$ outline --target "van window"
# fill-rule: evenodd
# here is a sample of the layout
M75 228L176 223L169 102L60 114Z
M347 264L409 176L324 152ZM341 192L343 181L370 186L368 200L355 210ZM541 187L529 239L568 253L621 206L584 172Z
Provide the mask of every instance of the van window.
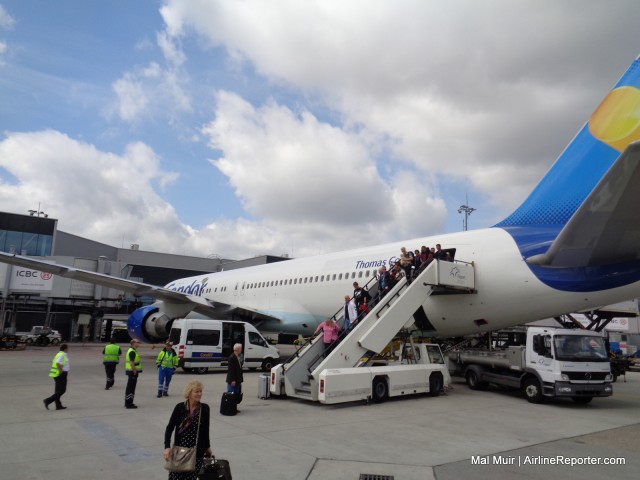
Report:
M220 330L190 329L187 334L187 343L192 342L193 345L218 345L220 342Z
M255 345L267 348L268 347L267 343L264 340L258 333L254 332L248 332L249 343Z
M175 345L179 344L180 340L181 333L181 329L179 328L172 328L170 332L170 334L169 341L170 341Z

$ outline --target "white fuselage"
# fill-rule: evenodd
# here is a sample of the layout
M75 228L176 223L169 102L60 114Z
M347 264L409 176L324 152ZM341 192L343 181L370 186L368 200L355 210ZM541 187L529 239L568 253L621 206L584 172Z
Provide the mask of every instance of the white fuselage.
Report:
M260 330L311 333L319 323L343 307L345 295L352 295L354 280L363 286L377 274L378 267L397 260L402 246L415 251L423 245L430 247L439 242L444 249L456 248L455 260L474 264L476 293L470 294L431 296L424 309L435 330L434 334L447 337L492 330L601 306L637 297L640 292L640 283L596 292L567 292L551 288L540 281L531 271L522 257L512 237L499 227L480 230L442 235L293 260L182 279L171 283L167 287L178 291L185 286L206 283L200 294L211 301L266 315L273 319L256 324Z

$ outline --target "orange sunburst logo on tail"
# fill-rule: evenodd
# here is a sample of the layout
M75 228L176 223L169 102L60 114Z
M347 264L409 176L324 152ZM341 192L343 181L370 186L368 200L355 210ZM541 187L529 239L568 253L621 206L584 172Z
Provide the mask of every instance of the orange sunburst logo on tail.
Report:
M594 137L619 151L623 151L627 145L636 140L640 139L640 90L630 86L622 86L611 91L592 115L588 124L589 130Z

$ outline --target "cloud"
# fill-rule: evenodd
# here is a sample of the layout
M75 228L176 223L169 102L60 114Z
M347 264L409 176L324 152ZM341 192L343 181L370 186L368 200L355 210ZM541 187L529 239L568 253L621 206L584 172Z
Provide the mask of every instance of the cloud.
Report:
M2 5L0 5L0 28L3 29L8 30L12 29L15 23L15 21Z
M149 147L141 143L130 143L122 154L102 152L89 144L75 140L57 131L49 130L29 133L8 133L0 145L0 164L10 175L0 179L0 198L7 211L24 212L38 205L52 218L58 218L61 230L116 246L124 242L138 243L152 250L172 252L182 251L182 241L189 236L189 229L180 223L173 208L156 193L153 184L171 181L173 173L162 171L159 159Z
M500 216L515 208L555 159L580 126L575 118L585 119L616 79L603 77L593 66L593 52L606 52L606 65L623 65L635 55L633 43L621 33L635 29L633 12L640 14L638 2L623 1L614 8L604 2L588 1L582 3L578 14L573 2L545 2L543 9L537 1L510 2L459 0L451 2L422 1L391 2L366 0L346 2L279 2L277 7L259 0L240 2L212 2L185 0L167 0L161 11L169 35L180 39L195 31L210 45L224 47L233 61L250 66L274 85L284 85L318 99L316 103L335 111L340 123L333 126L346 130L356 124L373 138L390 140L387 144L393 161L402 160L427 174L436 172L440 182L462 179L500 211ZM237 171L231 183L239 181Z
M223 156L211 163L227 176L247 211L264 222L269 229L293 237L297 236L313 251L329 251L347 242L369 244L390 239L390 231L395 235L416 236L442 228L445 214L444 202L435 197L430 177L415 171L398 169L387 181L380 175L365 139L358 131L349 132L320 121L307 110L296 112L271 100L258 109L233 93L221 91L217 96L216 119L202 129L212 149L224 152ZM426 212L419 222L408 220L418 212Z

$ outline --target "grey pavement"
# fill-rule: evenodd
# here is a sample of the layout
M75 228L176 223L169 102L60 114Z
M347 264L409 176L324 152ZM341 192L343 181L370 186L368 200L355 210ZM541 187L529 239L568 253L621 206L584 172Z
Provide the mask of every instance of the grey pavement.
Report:
M106 392L101 358L102 344L70 344L69 355L71 367L67 394L62 399L68 410L45 410L41 400L53 393L53 381L47 376L56 347L30 347L23 351L1 351L0 392L0 479L51 479L122 478L167 479L162 459L164 429L175 404L181 400L182 387L194 377L205 383L204 401L212 406L211 442L216 456L230 460L234 479L356 479L362 474L391 476L396 480L519 478L576 479L612 477L619 479L637 479L640 471L640 373L631 373L614 384L614 396L579 405L564 400L542 405L531 405L516 393L502 390L472 392L458 379L446 395L438 397L416 396L369 405L358 403L329 406L293 399L257 399L258 372L246 372L241 413L232 418L218 415L220 397L225 388L225 371L198 375L175 373L168 398L156 398L157 376L154 361L159 347L141 346L144 370L138 383L136 397L137 410L124 409L125 376L122 362L118 369L114 388ZM531 465L532 462L568 461L595 462L615 457L624 459L625 465Z

